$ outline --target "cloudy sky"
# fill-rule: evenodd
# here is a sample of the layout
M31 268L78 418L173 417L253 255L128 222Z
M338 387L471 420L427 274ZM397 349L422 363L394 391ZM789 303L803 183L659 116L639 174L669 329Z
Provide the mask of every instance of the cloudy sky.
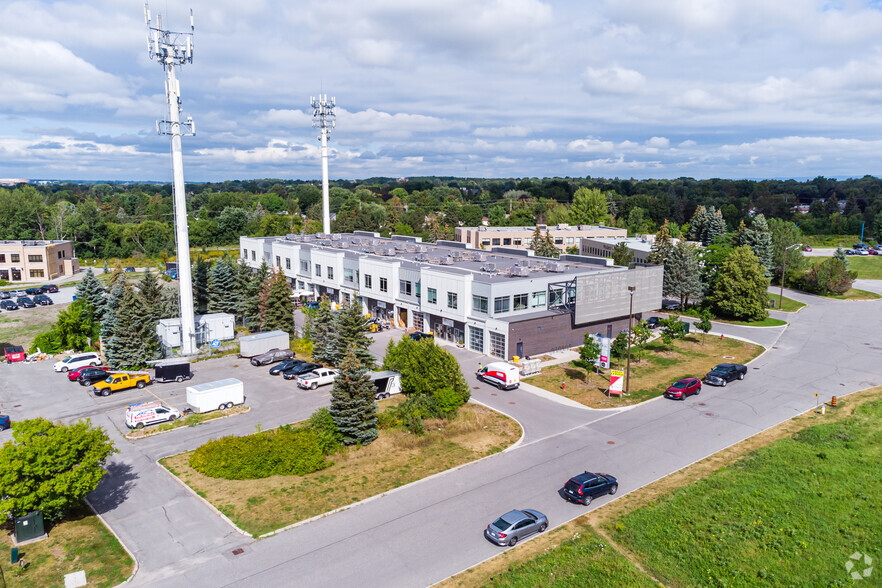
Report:
M330 177L355 179L376 176L449 175L479 177L531 176L789 178L882 175L882 6L877 2L793 0L340 0L310 3L269 0L165 0L152 3L151 14L162 13L167 29L187 30L191 5L196 23L194 63L179 70L184 114L196 120L197 136L184 138L185 178L192 181L275 177L312 179L320 177L319 149L308 99L321 91L337 97L337 126L331 137ZM148 58L142 3L134 0L4 0L0 5L0 178L93 179L170 181L169 137L155 135L155 120L167 118L163 69Z

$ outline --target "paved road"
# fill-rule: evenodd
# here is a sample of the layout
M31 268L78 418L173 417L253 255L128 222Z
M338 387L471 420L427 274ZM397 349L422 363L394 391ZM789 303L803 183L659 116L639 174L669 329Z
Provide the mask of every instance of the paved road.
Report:
M525 427L525 438L518 447L264 540L254 541L238 534L192 494L156 467L155 459L195 447L211 437L252 432L259 422L264 428L300 419L328 401L321 391L294 393L277 379L261 375L249 394L250 413L136 442L124 441L119 433L120 407L89 396L75 384L62 386L46 364L0 366L0 406L17 418L44 414L69 420L87 414L110 430L121 451L112 461L109 473L90 499L138 558L141 567L134 585L202 586L317 585L353 583L368 586L419 586L431 584L496 554L501 550L482 539L482 528L505 508L530 506L544 511L555 526L584 513L586 508L562 501L556 492L570 474L587 468L613 472L622 480L621 493L631 491L751 435L815 406L815 391L824 399L880 384L878 331L881 302L833 301L788 291L787 296L810 303L799 314L781 314L792 322L790 328L766 329L715 324L712 332L744 337L773 347L752 364L747 379L724 388L705 387L701 395L680 403L657 399L625 411L600 411L570 408L524 390L501 392L475 381L472 374L482 356L452 347L473 387L473 397L518 419ZM252 369L228 359L197 364L197 378L214 379ZM146 389L174 403L180 391L156 385ZM394 331L375 335L375 350L380 351ZM242 546L241 556L231 553Z

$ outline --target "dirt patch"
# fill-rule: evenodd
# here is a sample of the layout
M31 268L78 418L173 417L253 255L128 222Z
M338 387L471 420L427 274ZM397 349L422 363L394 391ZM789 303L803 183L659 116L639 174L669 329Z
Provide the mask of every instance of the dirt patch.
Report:
M6 312L0 313L0 348L10 345L21 345L28 351L34 338L38 335L48 331L57 319L59 313L68 307L69 303L65 303Z

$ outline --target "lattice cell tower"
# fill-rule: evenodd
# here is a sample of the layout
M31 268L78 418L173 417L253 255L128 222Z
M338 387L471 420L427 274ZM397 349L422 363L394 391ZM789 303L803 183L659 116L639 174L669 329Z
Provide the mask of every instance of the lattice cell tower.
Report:
M326 94L311 98L311 105L313 109L313 127L320 129L322 169L322 193L323 215L323 233L330 234L331 230L330 223L328 169L328 141L330 130L335 127L335 116L334 109L336 105L334 96L329 99Z
M151 59L156 59L163 67L166 73L166 89L169 112L168 120L157 121L156 128L159 134L171 135L171 144L173 175L173 190L181 320L182 354L186 356L196 352L195 320L191 274L190 253L183 167L181 137L185 133L191 135L195 134L195 127L191 117L185 122L180 121L181 104L179 83L176 77L175 68L186 63L192 63L194 26L192 9L190 13L190 32L174 32L163 28L161 15L157 15L156 27L152 25L149 8L145 2L144 12L148 33L148 54Z

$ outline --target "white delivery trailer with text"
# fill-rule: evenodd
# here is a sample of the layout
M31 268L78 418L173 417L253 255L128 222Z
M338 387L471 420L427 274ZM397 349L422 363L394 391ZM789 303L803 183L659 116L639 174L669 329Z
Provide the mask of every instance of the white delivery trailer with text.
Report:
M220 410L244 403L244 383L234 377L217 381L186 387L186 400L195 413L203 413L215 410Z

